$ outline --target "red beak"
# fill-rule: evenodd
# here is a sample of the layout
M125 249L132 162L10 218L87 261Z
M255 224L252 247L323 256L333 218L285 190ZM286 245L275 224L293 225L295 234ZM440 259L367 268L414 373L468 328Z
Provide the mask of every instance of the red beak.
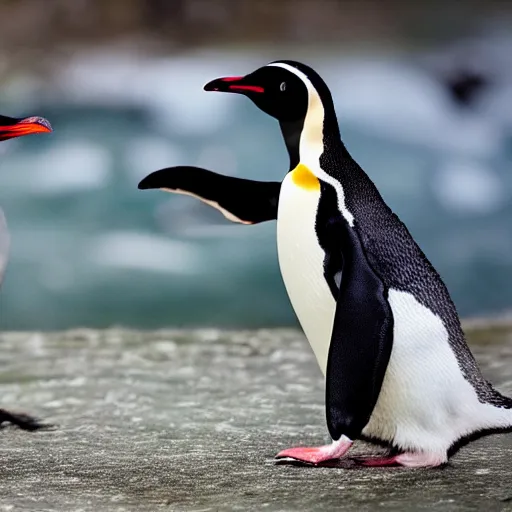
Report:
M45 118L39 117L30 117L21 119L11 118L3 116L0 116L0 141L7 140L12 138L19 137L36 133L45 133L52 132L52 128L49 122Z
M216 79L208 83L204 87L204 91L212 91L242 93L252 92L255 93L264 93L265 91L263 87L256 85L250 84L250 81L246 77L240 76L235 76L231 77L224 77Z

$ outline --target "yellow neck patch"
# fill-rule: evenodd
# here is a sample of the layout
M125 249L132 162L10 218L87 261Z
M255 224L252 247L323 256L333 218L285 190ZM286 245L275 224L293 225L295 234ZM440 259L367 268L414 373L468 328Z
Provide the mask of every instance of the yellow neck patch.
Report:
M299 163L295 169L291 172L291 176L292 180L295 184L301 188L312 191L320 191L320 183L317 177L313 174L311 170L303 164Z

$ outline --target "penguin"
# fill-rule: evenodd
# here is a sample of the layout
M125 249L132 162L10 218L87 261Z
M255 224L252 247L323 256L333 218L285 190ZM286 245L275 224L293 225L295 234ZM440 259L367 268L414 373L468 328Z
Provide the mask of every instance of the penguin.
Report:
M282 182L259 182L228 177L195 167L172 167L151 173L139 183L139 189L158 189L193 196L216 208L229 219L248 225L277 219L277 242L279 265L288 296L325 379L326 423L332 442L324 446L291 448L280 451L276 457L316 465L346 456L356 439L366 440L388 448L384 456L353 459L366 466L434 467L444 465L455 451L476 436L512 429L512 399L502 395L483 377L465 339L458 313L444 282L396 214L388 207L373 182L354 160L341 139L332 96L324 80L311 67L295 61L285 60L271 62L247 75L215 79L204 86L204 90L242 94L251 100L257 107L278 121L291 162Z
M4 141L10 139L36 133L46 133L52 131L51 125L46 119L41 117L13 118L0 115L0 141ZM42 423L32 416L22 413L15 413L0 408L0 426L4 423L10 423L25 431L33 431L49 427L49 425ZM10 244L10 238L5 215L0 207L0 288L2 284L7 264Z

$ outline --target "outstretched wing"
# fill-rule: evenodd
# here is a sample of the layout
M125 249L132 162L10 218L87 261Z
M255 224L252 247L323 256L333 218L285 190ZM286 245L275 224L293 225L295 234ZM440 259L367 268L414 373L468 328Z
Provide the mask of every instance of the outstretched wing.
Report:
M326 371L326 407L328 428L332 438L336 440L345 435L353 440L358 438L369 420L378 398L391 353L393 338L393 315L387 299L387 290L369 262L355 230L341 218L332 220L329 229L336 230L332 234L332 239L341 241L340 246L343 250L343 265Z
M281 186L281 182L263 182L226 176L201 168L189 166L180 166L163 169L152 173L139 183L138 189L159 189L170 192L188 195L192 196L217 209L229 220L246 224L253 224L276 219L279 196Z
M10 237L5 216L2 209L0 207L0 286L1 286L8 261L10 244Z

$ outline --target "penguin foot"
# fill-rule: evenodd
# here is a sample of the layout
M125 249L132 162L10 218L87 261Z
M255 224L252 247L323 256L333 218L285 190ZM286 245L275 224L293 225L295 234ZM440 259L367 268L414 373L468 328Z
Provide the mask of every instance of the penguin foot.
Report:
M388 457L366 457L368 458L360 457L354 457L353 460L358 464L363 466L372 467L383 467L398 466L400 465L397 460L397 456L392 456Z
M430 467L435 467L440 466L447 463L447 456L446 452L441 454L437 453L407 452L396 457L397 462L401 465L407 467L415 468Z
M288 458L294 459L305 463L316 464L329 460L338 459L344 456L353 444L351 440L344 436L343 436L337 441L335 441L331 444L318 447L299 447L286 449L278 453L275 458L277 459Z
M52 426L48 424L44 424L35 418L31 416L21 413L16 414L8 411L4 409L0 409L0 426L5 422L7 422L17 426L18 427L23 430L30 431L34 431L38 430L51 428Z
M399 455L386 457L353 458L354 461L361 465L371 467L380 467L401 466L413 468L418 468L435 467L440 466L446 463L447 459L446 455L435 454L406 452Z

